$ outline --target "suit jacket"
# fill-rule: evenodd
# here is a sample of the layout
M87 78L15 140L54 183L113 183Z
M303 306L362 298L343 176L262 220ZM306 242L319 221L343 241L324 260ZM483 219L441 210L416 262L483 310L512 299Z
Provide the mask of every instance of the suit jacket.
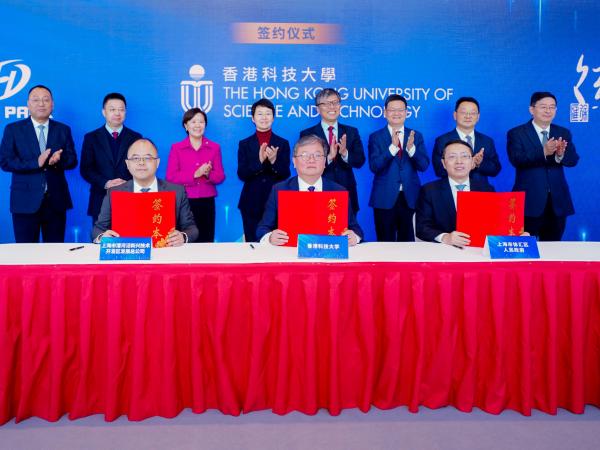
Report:
M275 184L269 196L261 222L258 224L256 234L257 240L260 240L265 234L278 228L277 222L278 212L278 191L299 191L298 177L295 176L285 181ZM349 202L348 209L348 228L353 231L363 239L363 232L357 221ZM344 187L325 178L322 178L323 186L323 191L342 191L346 190Z
M238 207L242 212L247 212L256 215L262 215L270 192L274 184L290 177L290 147L288 141L272 133L269 145L279 147L275 163L271 164L267 158L261 165L259 158L259 142L256 133L250 136L240 141L238 148L238 165L237 172L238 176L244 183L239 200Z
M429 164L429 160L421 133L415 131L414 139L415 153L411 158L404 150L402 158L390 154L389 147L393 141L387 125L370 135L368 147L370 169L375 174L369 203L372 208L387 209L393 208L398 196L401 184L408 205L411 209L415 208L416 203L421 184L417 171L425 171ZM402 149L405 149L411 129L405 127Z
M471 170L470 177L474 179L482 179L488 183L488 177L496 177L501 170L501 166L495 146L494 141L492 138L475 130L475 143L474 154L478 153L484 147L484 156L481 164L478 168ZM434 146L432 153L432 162L436 176L442 178L447 177L447 173L442 164L442 154L445 146L449 141L461 139L456 129L437 137Z
M107 181L117 178L128 180L132 178L125 164L128 148L136 140L142 138L141 134L126 127L123 128L119 137L119 148L116 160L113 154L110 142L112 138L104 126L86 134L83 141L81 157L80 172L82 176L90 185L90 190L87 214L91 216L98 216L106 191L104 187Z
M10 190L10 213L35 213L40 207L47 187L48 199L52 208L57 211L65 211L73 207L69 190L64 171L75 168L77 164L77 156L75 150L70 128L66 125L50 119L47 134L47 143L46 147L51 149L50 155L43 167L39 168L38 159L40 152L39 143L32 120L29 118L6 125L0 148L0 166L4 171L12 172L12 180ZM53 165L47 164L53 154L60 149L63 150L59 162Z
M185 190L182 186L167 182L161 179L157 179L158 185L158 191L176 191L176 197L175 211L176 215L176 229L186 233L188 237L188 242L194 242L198 237L199 232L193 217ZM124 184L108 189L103 201L100 213L92 231L92 240L94 241L98 235L106 231L111 228L112 211L111 204L111 192L116 191L133 192L133 180L129 180Z
M326 166L323 176L343 186L348 190L350 199L354 213L358 213L359 207L355 176L352 169L362 167L365 161L365 155L362 142L357 129L353 127L338 123L338 138L340 139L345 133L348 152L348 163L344 162L339 152L335 159ZM300 132L300 137L308 135L316 135L328 143L328 137L326 137L320 122L314 126Z
M547 194L551 194L552 204L556 216L566 216L574 214L574 209L568 185L564 174L563 167L572 167L576 165L579 159L575 146L572 142L571 134L568 129L552 124L550 125L549 138L564 138L568 143L562 162L557 164L554 154L545 158L541 142L531 121L507 131L507 150L510 162L517 169L513 191L525 191L525 216L538 217L543 214L547 200Z
M426 184L421 189L417 203L416 214L416 235L420 240L435 242L435 237L442 233L449 233L456 230L456 210L448 178L446 177ZM494 192L494 188L487 182L479 178L470 178L470 191Z

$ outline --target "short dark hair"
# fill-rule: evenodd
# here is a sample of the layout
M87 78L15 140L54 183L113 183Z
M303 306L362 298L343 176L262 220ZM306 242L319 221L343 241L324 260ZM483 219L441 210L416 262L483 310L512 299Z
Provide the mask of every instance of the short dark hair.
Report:
M315 97L315 104L318 106L321 101L322 100L330 96L337 96L338 100L341 101L341 96L337 90L330 88L325 88L319 92Z
M459 106L463 103L467 102L474 103L477 107L478 114L480 110L480 106L478 101L473 97L461 97L456 101L455 106L455 112L458 111Z
M402 101L404 104L406 109L407 105L407 101L406 98L401 95L397 94L391 94L386 98L384 106L387 109L388 104L393 101Z
M108 94L104 97L102 106L105 107L107 102L110 100L121 100L124 104L126 107L127 103L125 98L122 94L114 92Z
M199 108L195 107L188 110L184 113L182 121L182 125L185 130L185 124L191 120L195 115L200 114L204 117L205 123L207 126L208 122L206 113Z
M469 144L464 141L460 139L454 139L452 140L451 140L446 143L442 152L442 159L446 158L445 157L445 153L448 146L455 144L464 145L465 147L469 149L469 153L473 156L473 150Z
M550 92L542 91L538 91L540 92L534 92L531 97L530 102L530 106L534 107L538 101L542 100L544 98L550 98L554 99L554 100L557 105L557 100L555 96Z
M38 84L29 89L28 93L28 97L34 89L40 88L45 89L49 93L52 98L53 96L52 91L48 87L44 85Z
M301 147L312 144L319 144L322 148L325 156L327 154L326 145L327 145L325 141L317 135L312 134L310 135L306 135L301 137L296 143L293 150L293 156L296 157L297 155L297 150Z
M275 116L275 109L274 105L270 100L263 98L261 98L252 105L251 110L251 114L253 118L255 113L255 112L258 107L264 107L269 109L273 112L273 116Z

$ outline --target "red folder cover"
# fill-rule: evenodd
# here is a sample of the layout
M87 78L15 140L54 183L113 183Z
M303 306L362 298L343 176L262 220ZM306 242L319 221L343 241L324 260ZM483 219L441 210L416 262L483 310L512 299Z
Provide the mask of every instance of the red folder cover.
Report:
M118 191L113 191L111 195L112 213L111 221L113 230L123 237L152 237L153 247L165 247L168 233L175 228L175 212L176 194L173 190L154 193L137 193Z
M288 233L289 240L286 246L297 246L297 238L298 234L340 235L348 227L348 191L340 191L310 192L290 191L278 191L278 228Z
M524 210L525 192L464 192L457 192L457 219L456 230L469 234L471 238L471 246L478 247L484 247L486 235L505 235L518 236L524 232Z

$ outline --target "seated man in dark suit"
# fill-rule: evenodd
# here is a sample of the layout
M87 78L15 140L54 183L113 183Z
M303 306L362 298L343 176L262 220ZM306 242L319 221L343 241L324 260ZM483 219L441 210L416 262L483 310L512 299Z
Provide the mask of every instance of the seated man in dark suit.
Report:
M121 191L138 193L166 191L176 191L175 213L176 221L176 229L169 233L167 237L167 246L180 246L189 241L193 242L197 239L199 232L195 224L184 187L180 185L172 184L160 179L155 176L160 160L155 146L149 139L138 139L128 148L126 163L133 179L109 189L103 201L101 210L92 232L93 242L98 243L104 237L119 237L118 233L111 229L112 210L110 192L115 191Z
M473 166L470 177L475 179L480 178L487 182L489 177L495 177L501 171L501 165L499 161L494 142L492 138L475 130L475 127L479 120L480 114L479 103L474 97L460 97L455 104L454 118L457 126L454 130L437 137L432 154L432 162L435 172L438 177L446 177L447 173L442 163L442 154L446 144L450 141L460 139L468 143L474 151Z
M345 191L344 187L322 176L325 169L326 159L326 144L319 136L310 135L302 137L296 144L293 153L293 162L298 175L278 184L274 185L267 202L264 215L257 228L257 235L261 243L268 242L274 245L283 245L288 242L289 237L286 231L277 228L278 204L278 191L311 191L315 192L328 191ZM363 233L355 218L349 202L348 207L348 229L342 234L348 236L348 241L350 246L356 245L362 239Z
M353 168L361 168L365 161L365 156L362 142L357 129L348 125L340 124L338 120L341 109L341 96L335 89L325 88L316 95L315 100L321 119L320 123L300 132L300 137L311 135L316 135L328 143L327 163L323 176L341 185L347 189L354 214L358 213L359 207L356 183Z
M421 189L416 210L416 234L418 238L425 241L438 242L458 247L462 247L470 244L470 236L456 229L456 207L457 191L476 191L493 192L494 188L488 183L480 178L470 178L473 154L472 149L467 143L458 139L447 143L442 153L442 164L448 175L447 177L425 184Z
M256 241L256 228L263 215L267 199L274 184L290 177L290 147L288 141L272 132L272 126L275 116L275 107L271 101L263 98L252 104L252 120L256 127L256 132L239 142L238 153L238 165L237 172L238 176L244 183L238 204L242 217L245 241L250 242Z
M532 116L532 120L507 132L507 151L510 162L517 169L513 191L525 191L525 229L542 241L560 241L565 229L567 216L574 214L574 208L563 167L574 167L579 159L570 131L565 128L551 123L556 115L556 98L551 92L535 92L531 97L529 111Z
M387 121L386 126L370 135L368 147L370 168L374 175L373 183L369 205L373 207L377 241L407 242L414 241L413 218L416 202L421 184L418 173L427 170L429 161L421 133L405 127L407 100L400 95L392 94L386 99L384 114Z
M126 114L126 99L121 93L110 93L104 96L102 114L107 122L97 129L86 134L83 141L80 168L81 175L90 185L90 190L87 214L92 217L92 225L96 221L107 189L124 183L132 177L126 167L125 160L129 146L136 140L142 138L141 134L124 126Z
M27 103L31 117L6 125L0 148L0 165L4 171L13 173L10 191L10 210L12 214L14 234L16 243L38 243L41 231L43 242L64 242L66 222L66 211L73 207L64 171L75 168L78 163L70 128L66 125L49 118L53 110L53 97L49 88L38 84L30 89Z

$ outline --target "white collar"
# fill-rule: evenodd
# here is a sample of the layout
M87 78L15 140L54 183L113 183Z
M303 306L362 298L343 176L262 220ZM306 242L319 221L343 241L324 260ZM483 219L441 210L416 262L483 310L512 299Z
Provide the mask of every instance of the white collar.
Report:
M153 182L149 187L150 190L147 192L158 192L158 185L157 178L155 177ZM133 181L133 192L136 193L141 193L141 191L142 187L134 180Z
M315 192L321 192L323 191L323 187L322 178L320 178L312 185L311 185L306 182L299 176L298 177L299 191L304 192L304 191L308 191L309 186L314 186L315 188Z

